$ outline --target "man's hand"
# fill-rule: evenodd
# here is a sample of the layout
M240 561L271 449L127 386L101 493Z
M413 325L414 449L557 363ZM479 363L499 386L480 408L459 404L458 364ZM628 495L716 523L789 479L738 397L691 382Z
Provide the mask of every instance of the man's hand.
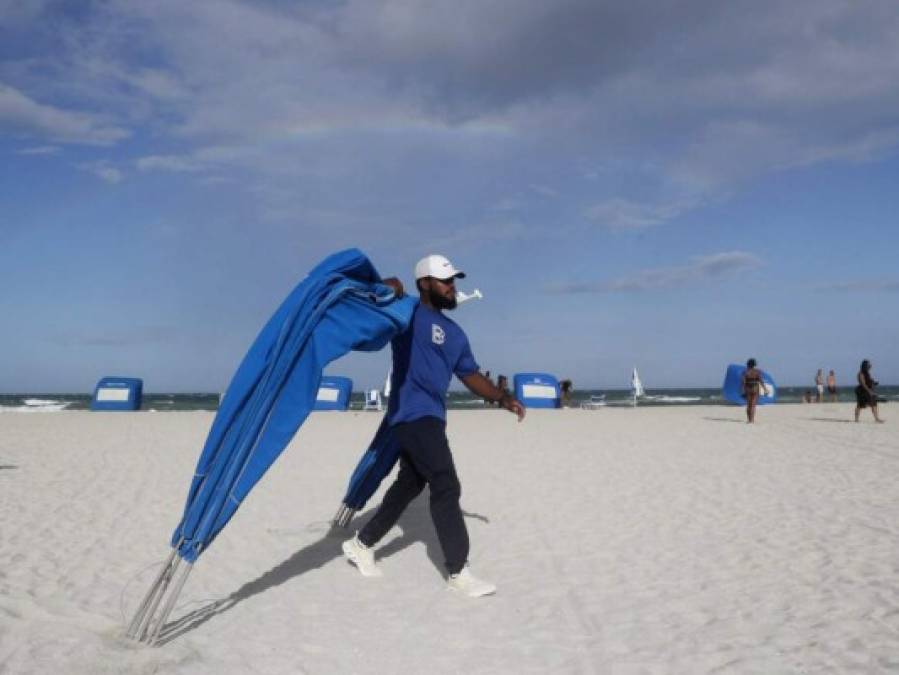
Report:
M499 401L499 405L505 409L516 414L519 422L523 421L526 413L526 409L523 404L510 394L504 393L502 397Z
M403 285L399 279L395 277L391 277L389 278L383 279L382 283L390 287L394 290L396 298L401 298L405 295Z
M516 414L519 422L524 419L526 412L524 405L509 393L498 388L488 379L479 372L475 372L461 379L464 385L472 392L478 396L489 401L495 402L505 409Z

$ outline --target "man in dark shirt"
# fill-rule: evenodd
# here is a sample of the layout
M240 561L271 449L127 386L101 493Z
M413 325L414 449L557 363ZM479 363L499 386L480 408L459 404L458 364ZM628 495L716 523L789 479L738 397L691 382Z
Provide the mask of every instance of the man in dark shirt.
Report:
M454 373L476 396L494 401L523 420L525 407L510 394L498 388L480 372L463 329L441 312L456 308L455 279L466 276L441 255L430 255L419 261L415 269L416 285L421 298L408 329L392 341L393 367L387 417L401 449L399 473L375 515L354 537L343 544L344 555L366 576L380 576L372 548L395 524L410 502L429 485L431 514L445 558L449 588L472 598L496 592L494 584L475 578L468 568L469 539L460 504L461 489L446 435L446 393ZM404 291L399 281L386 280L400 295Z

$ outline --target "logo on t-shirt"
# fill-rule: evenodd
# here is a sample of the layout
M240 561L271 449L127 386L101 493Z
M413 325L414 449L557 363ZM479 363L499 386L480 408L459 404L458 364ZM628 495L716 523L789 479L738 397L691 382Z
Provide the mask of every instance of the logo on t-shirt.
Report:
M435 344L440 345L444 344L445 340L445 332L440 326L436 324L432 324L432 342Z

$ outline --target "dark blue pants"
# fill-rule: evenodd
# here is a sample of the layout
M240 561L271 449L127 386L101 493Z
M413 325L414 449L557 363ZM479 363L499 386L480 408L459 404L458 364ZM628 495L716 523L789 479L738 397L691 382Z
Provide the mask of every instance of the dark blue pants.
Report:
M377 511L357 535L365 546L373 546L394 526L409 503L419 495L427 483L430 490L430 509L432 518L443 553L447 572L454 575L464 567L469 553L469 538L460 505L461 488L446 435L444 421L434 417L424 417L410 422L397 424L392 430L401 448L399 474L387 492Z

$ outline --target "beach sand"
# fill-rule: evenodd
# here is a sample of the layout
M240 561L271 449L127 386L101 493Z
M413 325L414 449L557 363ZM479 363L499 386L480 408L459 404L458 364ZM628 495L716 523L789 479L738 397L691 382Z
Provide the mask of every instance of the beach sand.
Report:
M352 468L381 420L375 413L320 413L313 415L195 567L172 615L166 643L153 649L124 639L122 631L165 557L213 413L57 413L0 415L0 667L2 673L623 673L894 673L899 671L899 504L896 481L899 464L899 418L885 405L886 424L876 426L866 410L861 424L852 424L852 405L763 406L755 426L746 425L740 408L706 407L531 411L523 424L501 411L450 411L448 431L463 485L463 505L472 540L471 569L499 586L497 595L472 601L447 591L425 496L418 499L378 549L383 578L364 579L340 556L340 542L353 532L328 532ZM354 523L365 522L380 499L381 491Z

